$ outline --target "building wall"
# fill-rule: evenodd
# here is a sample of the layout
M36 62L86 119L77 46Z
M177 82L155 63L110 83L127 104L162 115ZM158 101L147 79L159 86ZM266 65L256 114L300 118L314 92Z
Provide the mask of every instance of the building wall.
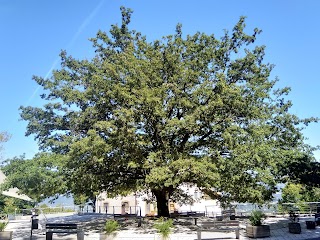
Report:
M185 192L192 196L194 203L190 204L184 204L180 205L175 203L175 210L179 212L187 212L191 211L198 212L203 212L210 213L210 217L212 215L216 216L221 214L221 209L219 201L215 200L213 200L208 196L202 193L197 187L183 186L180 188Z
M157 215L156 203L148 203L144 200L148 196L140 196L138 197L133 194L124 197L108 198L106 193L101 193L97 199L97 209L101 209L101 212L106 212L109 214L126 214L124 213L133 214L137 213L142 216L151 215ZM181 205L173 202L169 202L169 211L172 212L176 211L181 212L195 211L198 212L208 212L212 216L221 215L221 208L219 202L211 199L207 196L203 195L198 188L194 187L187 186L183 186L182 189L190 195L191 195L194 200L194 203L189 205L183 204Z
M123 197L120 196L115 198L108 198L106 193L104 192L99 195L97 199L97 209L101 209L101 212L105 212L109 214L135 214L138 209L137 210L136 203L136 198L133 194Z

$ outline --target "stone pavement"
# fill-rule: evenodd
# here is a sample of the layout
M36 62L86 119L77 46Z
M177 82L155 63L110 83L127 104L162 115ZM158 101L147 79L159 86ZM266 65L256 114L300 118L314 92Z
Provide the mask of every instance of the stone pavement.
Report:
M309 239L316 240L316 239L320 240L320 226L313 230L307 230L304 221L314 219L311 217L307 217L300 219L300 221L302 228L302 234L292 234L288 232L288 228L287 226L288 220L284 218L270 218L266 221L269 226L270 224L271 232L271 237L263 238L265 240L304 240ZM76 222L82 227L85 233L85 240L99 240L99 232L106 219L106 215L84 215L80 216L75 214L76 215L71 215L47 216L47 222ZM45 240L45 230L40 227L44 225L46 220L39 215L40 229L33 230L32 238L30 238L31 232L31 219L17 220L10 221L7 227L7 230L13 230L13 240ZM140 240L158 240L160 238L150 226L142 224L141 228L132 227L131 225L125 226L124 229L119 232L116 238L118 240ZM189 225L188 228L179 225L175 225L175 230L170 236L170 240L197 240L196 229ZM208 240L227 239L235 239L235 233L234 232L206 232L202 233L202 239ZM61 235L53 234L53 239L70 240L76 240L76 234ZM240 226L242 230L240 232L240 240L248 240L245 233L245 222L241 222Z

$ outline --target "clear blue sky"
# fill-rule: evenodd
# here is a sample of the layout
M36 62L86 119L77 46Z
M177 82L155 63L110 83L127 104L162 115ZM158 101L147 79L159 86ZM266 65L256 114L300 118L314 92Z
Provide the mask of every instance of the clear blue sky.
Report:
M263 30L256 43L266 45L266 61L276 65L272 75L280 77L279 86L290 86L292 91L289 97L293 102L293 107L291 111L301 117L320 116L320 110L318 103L320 84L319 78L320 34L320 1L314 0L297 1L293 0L227 0L223 1L215 0L161 0L156 1L142 0L123 1L119 0L67 0L42 1L38 0L0 0L0 26L1 32L0 45L1 49L0 64L1 97L0 102L1 115L0 120L0 131L8 131L12 136L9 142L4 145L5 149L3 153L4 158L10 158L25 153L27 157L31 157L38 151L37 145L32 136L25 137L26 122L19 121L19 106L42 106L39 96L41 91L32 79L32 75L44 76L50 76L51 69L59 67L59 54L61 49L65 49L70 54L78 58L89 58L93 56L93 49L88 39L94 36L99 29L108 31L111 24L121 22L119 7L123 5L134 10L131 27L147 35L148 40L153 40L162 36L174 33L175 25L182 22L184 34L190 34L200 31L219 36L223 33L223 29L231 29L241 15L247 16L247 28L250 33L255 26ZM305 136L309 138L308 143L315 145L320 144L320 123L311 125L305 132Z

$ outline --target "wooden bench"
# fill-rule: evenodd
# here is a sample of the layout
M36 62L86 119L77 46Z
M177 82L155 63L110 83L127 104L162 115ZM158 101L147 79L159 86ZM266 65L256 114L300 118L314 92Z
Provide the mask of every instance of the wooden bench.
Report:
M203 217L205 216L205 212L196 212L191 211L187 212L176 212L170 213L170 217L176 218L179 217Z
M194 221L194 225L197 225L197 219L198 221L199 217L203 217L205 216L205 212L195 212L189 211L191 212L178 212L170 213L170 217L172 218L189 219L192 221Z
M138 223L138 227L141 227L142 223L142 217L137 215L138 214L113 214L114 219L118 221L121 220L128 220L130 217L130 219L134 219L134 218L136 219Z
M234 209L226 209L228 210L223 210L221 211L221 215L223 219L229 218L231 220L235 220L235 214L236 214Z
M228 221L215 221L201 222L199 227L197 231L197 239L200 240L201 240L201 232L222 232L235 231L236 237L236 239L239 239L239 232L240 230L239 225L239 221L237 220L230 220Z
M124 219L129 218L138 218L138 215L136 214L113 214L114 219L119 218L126 218Z
M46 226L46 240L52 240L52 237L53 233L63 233L72 234L76 233L77 235L77 240L84 240L84 232L78 228L77 224L71 223L47 223Z

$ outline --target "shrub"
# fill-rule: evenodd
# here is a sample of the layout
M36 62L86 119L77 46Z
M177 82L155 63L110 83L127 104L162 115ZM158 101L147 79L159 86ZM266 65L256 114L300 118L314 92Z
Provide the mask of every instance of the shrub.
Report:
M250 215L249 220L252 226L258 226L262 225L263 220L267 217L265 215L262 211L258 210L253 210Z
M166 220L162 217L154 224L154 226L157 230L157 232L161 235L163 240L169 239L168 238L171 232L171 228L173 227L173 221L172 219Z
M4 230L6 227L8 223L7 221L3 222L0 222L0 232L4 231Z
M113 234L119 229L119 225L117 221L115 220L107 220L105 224L105 226L104 230L107 235L109 235Z

